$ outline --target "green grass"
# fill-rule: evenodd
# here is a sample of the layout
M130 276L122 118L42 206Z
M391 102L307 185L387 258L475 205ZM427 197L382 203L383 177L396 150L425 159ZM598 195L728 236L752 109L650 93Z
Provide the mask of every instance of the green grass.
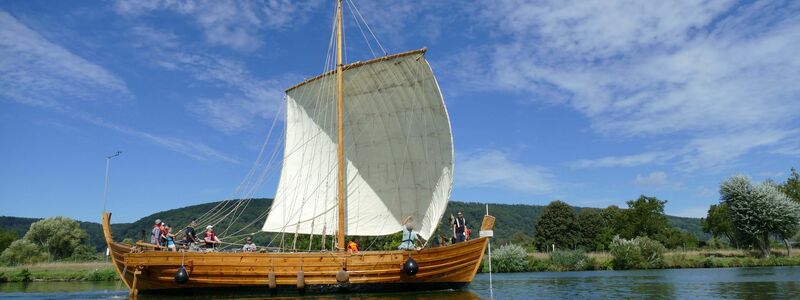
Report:
M81 263L69 262L58 262L56 263L46 263L30 265L24 265L9 267L0 267L0 282L50 281L106 281L115 280L119 277L111 264L107 262L85 262Z

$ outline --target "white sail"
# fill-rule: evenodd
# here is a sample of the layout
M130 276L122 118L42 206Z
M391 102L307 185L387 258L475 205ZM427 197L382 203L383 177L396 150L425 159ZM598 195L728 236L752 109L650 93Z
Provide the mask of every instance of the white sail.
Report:
M400 231L402 221L409 216L413 218L416 229L424 239L430 238L447 206L451 188L453 169L453 146L449 120L437 82L423 54L423 49L345 66L343 74L344 86L344 123L346 174L346 234L364 236L385 235ZM275 200L262 230L270 232L333 234L337 226L336 129L336 73L327 73L287 90L286 139L283 168Z

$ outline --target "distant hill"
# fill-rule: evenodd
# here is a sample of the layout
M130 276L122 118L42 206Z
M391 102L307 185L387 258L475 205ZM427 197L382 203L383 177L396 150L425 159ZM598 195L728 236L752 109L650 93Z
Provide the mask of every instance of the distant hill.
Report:
M532 237L534 225L544 206L519 204L489 204L490 213L497 218L495 229L495 239L497 243L504 243L520 237ZM132 223L112 223L112 230L116 239L130 238L134 240L142 239L143 232L145 239L149 238L149 230L154 219L161 219L174 226L182 226L189 223L191 218L200 216L222 202L212 202L159 212L144 217ZM247 205L247 209L239 216L235 218L226 218L227 222L223 222L217 225L217 232L224 231L226 227L241 228L255 220L255 222L241 233L257 232L263 223L263 219L258 217L271 206L272 199L253 199ZM447 236L449 216L460 210L464 212L466 218L475 228L479 226L486 209L486 204L469 202L450 201L447 210L440 223L437 233ZM692 233L702 240L708 239L708 235L702 232L701 219L668 216L670 224L681 229ZM17 232L20 237L24 235L32 223L41 219L0 216L0 227ZM90 235L90 243L100 251L104 250L106 246L102 235L102 229L99 223L81 221L80 226ZM576 212L585 209L596 209L576 207ZM259 239L265 241L266 237Z

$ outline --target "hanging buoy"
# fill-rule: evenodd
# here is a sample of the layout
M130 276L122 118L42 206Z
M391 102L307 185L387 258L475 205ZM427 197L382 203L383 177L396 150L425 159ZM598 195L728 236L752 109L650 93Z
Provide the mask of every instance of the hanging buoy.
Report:
M304 289L305 287L304 277L304 273L302 270L298 272L297 277L297 288L300 289Z
M403 271L409 276L415 276L419 270L419 267L416 261L410 256L409 256L407 260L404 262L403 267Z
M175 275L174 279L176 283L181 284L188 282L189 278L189 275L184 266L180 266L179 269Z
M277 287L276 276L274 271L270 271L268 274L268 285L270 289L274 289Z
M343 269L337 272L336 278L339 283L347 283L349 280L349 275L347 271Z

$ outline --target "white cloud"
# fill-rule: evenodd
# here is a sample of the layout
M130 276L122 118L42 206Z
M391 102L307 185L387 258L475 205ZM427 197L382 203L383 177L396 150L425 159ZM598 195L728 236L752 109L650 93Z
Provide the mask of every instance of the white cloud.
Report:
M634 181L637 185L650 186L664 186L668 184L667 174L662 171L656 171L649 174L650 175L642 176L641 174L637 174Z
M109 122L101 118L87 114L73 111L71 115L92 124L114 130L115 131L140 138L170 150L180 153L199 160L219 160L234 163L239 163L236 159L214 149L203 143L178 138L161 136L132 128Z
M656 152L648 152L639 154L624 156L612 156L595 159L589 159L579 160L569 164L576 168L614 167L632 167L657 163L661 163L668 159L675 157L673 153L654 151Z
M0 11L0 97L10 101L41 107L60 107L70 102L83 101L100 101L127 100L132 97L125 82L101 66L93 63L46 39L6 12Z
M556 184L551 174L545 168L512 161L507 154L497 150L486 150L468 154L457 153L455 184L466 187L473 186L499 188L506 188L521 192L536 194L546 194L552 192Z
M135 17L154 11L170 11L180 15L190 16L202 30L207 41L212 44L227 46L239 50L255 50L261 46L263 38L261 29L283 30L304 23L307 19L308 13L320 5L322 1L298 1L280 0L258 1L214 1L210 0L202 1L152 0L120 0L115 3L115 10L121 15Z
M182 45L179 38L173 34L144 26L137 26L132 29L145 60L167 70L187 73L194 79L213 84L227 92L224 96L216 98L206 97L197 99L187 107L189 111L197 115L199 120L227 134L233 134L249 128L259 121L274 118L282 104L284 82L276 80L262 80L252 74L243 63L214 55L199 52Z
M505 35L500 44L475 54L473 49L463 57L488 61L489 66L481 76L491 82L477 87L520 92L533 102L566 104L589 118L593 129L605 135L627 138L658 135L669 136L673 142L671 146L656 145L659 150L630 156L612 157L575 162L574 166L629 166L653 163L675 162L680 169L692 171L723 166L761 147L786 153L785 140L800 136L797 130L789 130L800 118L800 101L796 98L800 91L800 60L795 53L800 53L800 3L759 2L748 4L735 4L731 1L682 1L656 2L624 0L614 1L546 1L534 3L508 0L485 5L480 18L489 29L497 29Z
M202 143L170 137L164 137L106 121L100 118L72 107L75 102L99 100L124 100L133 98L125 82L101 66L93 63L46 39L5 12L0 11L0 98L31 106L52 110L89 123L143 139L165 148L202 160L214 159L232 162L236 160Z

